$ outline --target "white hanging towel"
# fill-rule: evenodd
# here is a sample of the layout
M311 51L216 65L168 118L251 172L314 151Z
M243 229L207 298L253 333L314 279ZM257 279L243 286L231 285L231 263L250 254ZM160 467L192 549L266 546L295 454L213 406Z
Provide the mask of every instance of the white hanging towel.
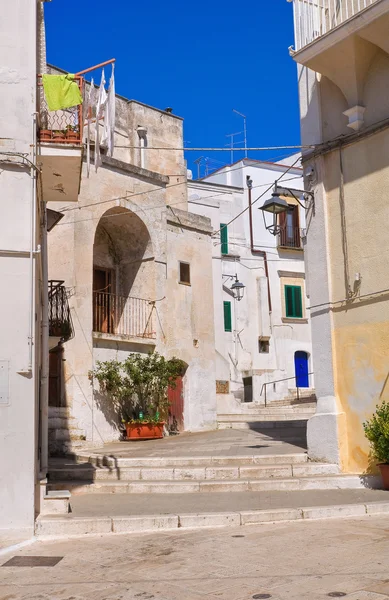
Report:
M101 81L98 93L96 113L95 140L95 171L97 172L99 166L101 166L100 143L100 119L104 116L107 99L107 93L105 89L105 82L106 84L105 76L103 68L102 73Z
M114 67L114 63L112 63L112 70L109 87L106 105L105 115L104 120L104 132L103 136L104 142L107 146L107 154L112 157L113 156L114 148L115 119L116 115L115 96L115 86Z
M89 179L90 171L90 142L91 134L90 130L93 114L93 110L95 106L96 102L96 91L93 78L92 78L88 94L84 103L84 122L87 121L86 138L87 160L87 176Z

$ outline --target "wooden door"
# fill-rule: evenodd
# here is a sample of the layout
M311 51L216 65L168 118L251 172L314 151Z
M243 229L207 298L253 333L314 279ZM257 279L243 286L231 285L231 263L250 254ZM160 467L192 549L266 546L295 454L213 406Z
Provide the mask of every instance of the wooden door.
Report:
M49 353L49 406L56 407L60 407L64 406L63 387L63 346L58 346Z
M183 383L183 377L181 376L176 379L176 385L174 389L169 387L168 390L168 399L170 403L169 412L169 429L173 432L179 432L184 430L184 420L183 416L184 406Z
M113 286L113 271L109 269L104 269L95 267L93 273L93 331L104 333L114 333L113 312L114 303Z

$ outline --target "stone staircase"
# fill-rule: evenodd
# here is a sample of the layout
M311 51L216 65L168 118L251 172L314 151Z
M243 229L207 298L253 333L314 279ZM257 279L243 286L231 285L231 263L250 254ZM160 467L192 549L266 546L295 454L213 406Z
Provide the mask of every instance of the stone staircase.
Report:
M85 447L86 443L85 432L79 428L76 420L71 415L69 408L65 407L49 407L48 432L49 450L50 456L61 456L74 453L75 451L80 450Z
M340 475L338 466L334 464L309 462L304 452L293 454L262 455L248 456L136 458L118 458L101 455L89 457L78 454L76 463L64 460L52 461L48 478L48 491L68 490L73 494L183 494L225 492L247 492L343 489L356 489L366 487L358 475Z

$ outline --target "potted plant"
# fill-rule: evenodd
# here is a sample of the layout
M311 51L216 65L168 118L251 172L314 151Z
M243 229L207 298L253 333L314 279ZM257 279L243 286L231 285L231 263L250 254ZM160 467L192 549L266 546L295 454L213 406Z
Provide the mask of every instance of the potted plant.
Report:
M68 140L72 140L77 141L78 139L78 130L77 126L68 125L66 128L66 139Z
M59 337L67 340L71 337L72 329L71 324L69 320L55 319L51 319L49 325L49 335L55 337Z
M381 405L376 407L376 411L371 418L363 424L365 434L370 443L373 457L378 461L377 465L379 468L381 473L384 489L389 490L389 402L383 401Z
M92 377L99 381L100 391L108 397L116 412L118 423L118 429L124 423L128 440L162 438L169 407L168 394L169 387L174 389L177 377L182 373L183 362L175 358L168 360L156 352L147 355L131 354L122 362L115 361L97 362L96 368L92 373Z
M50 141L51 139L51 131L47 129L40 129L39 133L41 142L42 141Z
M61 140L65 138L65 136L66 132L62 130L54 130L53 133L53 139L56 140Z

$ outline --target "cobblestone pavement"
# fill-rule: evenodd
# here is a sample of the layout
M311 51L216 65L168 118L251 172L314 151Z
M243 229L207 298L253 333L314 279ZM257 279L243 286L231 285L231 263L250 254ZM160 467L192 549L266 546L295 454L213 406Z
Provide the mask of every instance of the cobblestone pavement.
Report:
M100 536L58 541L40 541L0 558L0 600L249 600L253 598L270 597L274 600L322 600L340 593L350 600L384 600L389 597L389 522L387 516L349 520L338 520L261 525L244 528L213 529L156 534ZM8 567L3 565L14 556L21 557L63 557L54 567Z

